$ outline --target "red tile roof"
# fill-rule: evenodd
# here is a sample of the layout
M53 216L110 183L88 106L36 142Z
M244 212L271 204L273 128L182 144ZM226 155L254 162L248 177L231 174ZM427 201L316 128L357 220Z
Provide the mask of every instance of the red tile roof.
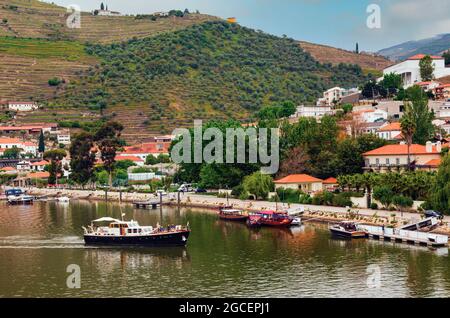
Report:
M441 159L439 158L435 159L433 159L429 161L424 165L434 167L439 167L441 163Z
M331 177L326 179L322 182L325 184L336 184L338 183L336 178Z
M2 171L16 171L16 168L11 167L7 166L8 167L4 167L0 169Z
M387 145L370 151L363 154L365 156L389 155L407 155L408 151L408 148L406 144L398 144L394 145ZM426 146L416 144L412 144L410 148L410 154L416 155L423 154L440 154L437 151L435 146L432 146L432 152L426 152Z
M32 172L27 174L26 176L27 178L38 179L44 179L49 177L50 175L50 173L46 171L41 171L43 172Z
M274 183L279 184L298 183L306 183L323 182L323 180L316 178L306 174L294 174L285 177L281 179L274 181Z
M116 161L122 161L129 160L135 162L142 162L144 161L140 158L136 156L131 156L117 155L115 158Z
M419 54L412 56L407 59L409 60L419 60L423 59L426 55L427 54ZM435 56L431 55L429 56L433 59L445 59L441 56Z
M396 122L388 124L387 125L379 129L379 131L401 131L401 127L400 122Z
M41 160L41 161L31 163L31 166L44 166L49 164L49 162L45 160Z
M124 154L166 154L169 152L169 148L171 144L171 142L151 142L149 143L145 143L137 145L124 147L124 151L121 153Z

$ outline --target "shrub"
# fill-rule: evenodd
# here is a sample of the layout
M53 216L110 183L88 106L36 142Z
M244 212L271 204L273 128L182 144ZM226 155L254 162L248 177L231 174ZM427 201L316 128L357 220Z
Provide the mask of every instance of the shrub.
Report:
M58 78L54 77L48 80L48 84L51 86L58 86L62 81Z
M341 193L334 196L332 202L333 206L344 207L349 206L350 208L353 204L348 194L345 193Z
M377 203L373 202L372 202L370 206L371 209L376 210L379 208Z

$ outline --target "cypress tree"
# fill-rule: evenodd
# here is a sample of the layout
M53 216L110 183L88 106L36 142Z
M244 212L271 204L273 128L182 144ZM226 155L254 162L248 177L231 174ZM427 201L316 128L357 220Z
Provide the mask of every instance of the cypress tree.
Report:
M40 153L44 153L45 152L45 148L44 135L42 130L41 130L39 138L38 149L38 150Z

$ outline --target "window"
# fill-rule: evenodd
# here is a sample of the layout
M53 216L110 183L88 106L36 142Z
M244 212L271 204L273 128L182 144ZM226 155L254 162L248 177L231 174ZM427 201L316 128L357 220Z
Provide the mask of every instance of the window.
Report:
M400 159L398 158L396 158L396 165L400 165Z
M376 164L379 165L379 158L376 158Z
M389 165L390 163L390 159L388 158L386 158L386 165Z

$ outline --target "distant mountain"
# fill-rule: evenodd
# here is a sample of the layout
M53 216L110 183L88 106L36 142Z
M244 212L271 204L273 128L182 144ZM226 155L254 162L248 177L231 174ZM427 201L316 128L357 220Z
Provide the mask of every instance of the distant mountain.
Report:
M422 53L425 54L436 55L440 55L444 52L450 49L450 33L445 34L441 34L434 37L416 41L411 41L407 42L378 51L377 53L386 57L394 61L404 60L411 56Z

